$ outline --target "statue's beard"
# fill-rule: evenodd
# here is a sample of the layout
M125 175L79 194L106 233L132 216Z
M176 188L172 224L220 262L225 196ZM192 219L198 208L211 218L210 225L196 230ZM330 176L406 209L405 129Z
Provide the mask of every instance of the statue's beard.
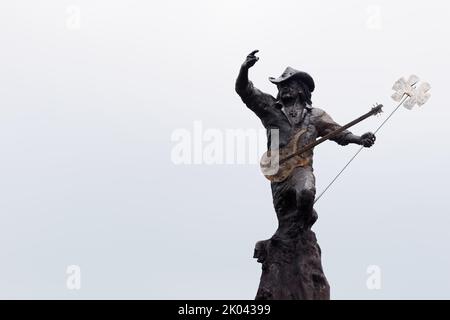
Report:
M297 101L302 104L305 104L307 100L307 99L304 93L302 92L295 92L290 91L286 92L283 92L279 94L279 98L284 102L297 102Z

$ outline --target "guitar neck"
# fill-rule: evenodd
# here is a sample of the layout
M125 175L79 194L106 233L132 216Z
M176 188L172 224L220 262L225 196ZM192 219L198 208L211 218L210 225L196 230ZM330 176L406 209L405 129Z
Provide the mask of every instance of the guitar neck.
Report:
M310 150L321 143L334 137L340 133L353 126L371 116L377 112L373 110L372 108L372 110L363 115L356 119L350 122L336 130L327 134L319 139L307 145L302 149L299 151L295 153L290 155L282 160L282 162L286 161L293 157L301 154L305 152Z

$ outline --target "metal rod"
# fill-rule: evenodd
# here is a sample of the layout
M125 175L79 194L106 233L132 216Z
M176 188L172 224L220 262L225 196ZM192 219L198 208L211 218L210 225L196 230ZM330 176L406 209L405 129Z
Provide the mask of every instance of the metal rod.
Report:
M363 146L358 149L358 150L345 165L339 172L326 187L319 195L315 200L314 203L316 203L324 194L338 178L349 165L364 148L364 146ZM377 133L380 129L392 116L406 100L409 96L405 95L400 102L396 107L389 115L379 126L373 133Z

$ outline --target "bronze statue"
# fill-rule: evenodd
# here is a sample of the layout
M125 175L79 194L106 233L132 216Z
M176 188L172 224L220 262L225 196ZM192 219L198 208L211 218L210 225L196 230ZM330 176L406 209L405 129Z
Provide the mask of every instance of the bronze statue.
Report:
M420 79L415 75L398 79L391 88L395 91L391 96L398 104L373 133L369 132L357 137L347 129L370 116L381 112L382 105L376 105L372 110L343 126L337 125L325 111L312 107L311 94L316 87L310 74L288 67L279 78L269 78L278 88L278 94L276 98L255 88L248 78L248 71L258 60L256 49L249 54L241 67L236 83L236 91L245 103L261 120L267 131L268 149L261 159L261 168L265 177L271 181L273 201L279 224L275 233L270 239L257 242L254 251L254 256L262 265L262 273L256 299L330 299L329 286L321 265L321 251L314 233L311 228L317 219L317 212L312 208L314 204L355 158L364 147L371 147L375 141L375 135L402 105L409 110L425 104L429 100L431 85L426 82L419 83ZM314 147L327 140L332 140L343 146L352 143L362 145L355 154L319 196L315 198L315 181L312 165Z
M314 79L307 73L288 67L279 78L268 78L278 89L278 96L274 97L257 89L248 78L248 70L260 59L254 55L259 51L255 50L248 55L242 65L236 81L235 89L247 107L259 117L267 131L269 155L270 149L273 129L277 130L280 150L295 150L310 146L308 150L298 157L291 157L288 171L283 168L283 174L276 178L270 179L274 206L279 223L278 229L271 239L258 242L255 248L255 256L263 265L260 285L256 299L329 299L329 287L321 266L320 250L314 234L310 229L317 219L317 214L313 207L316 191L313 170L313 146L318 137L327 137L340 145L357 144L370 148L375 142L375 135L369 132L358 137L338 124L323 110L312 107L311 95L315 88Z
M308 74L288 67L279 78L269 78L271 82L277 85L278 93L276 98L255 88L248 78L248 70L260 59L254 55L259 51L257 49L248 55L241 67L236 83L236 91L245 103L261 120L264 126L268 131L268 147L270 146L271 130L275 128L279 130L279 147L283 148L289 144L297 133L303 129L307 131L298 140L298 148L315 141L317 137L324 136L340 128L326 112L318 108L312 108L311 95L315 88L313 78ZM315 195L315 180L312 165L313 152L310 150L302 165L294 169L290 176L284 181L271 183L275 208L279 207L278 202L284 198L286 194L292 194L297 207L302 216L305 227L311 227L316 218L312 216L312 207ZM341 145L346 145L351 143L371 147L375 141L375 135L369 132L357 137L348 130L344 130L330 139Z

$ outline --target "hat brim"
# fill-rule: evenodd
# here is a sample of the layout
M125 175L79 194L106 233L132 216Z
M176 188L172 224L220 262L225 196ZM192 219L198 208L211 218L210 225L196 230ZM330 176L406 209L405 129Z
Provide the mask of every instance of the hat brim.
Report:
M307 85L311 92L314 90L315 86L314 81L310 75L306 73L302 72L298 72L291 75L284 77L275 78L273 77L269 77L269 81L275 84L279 84L286 81L286 80L294 78L299 80L301 81Z

